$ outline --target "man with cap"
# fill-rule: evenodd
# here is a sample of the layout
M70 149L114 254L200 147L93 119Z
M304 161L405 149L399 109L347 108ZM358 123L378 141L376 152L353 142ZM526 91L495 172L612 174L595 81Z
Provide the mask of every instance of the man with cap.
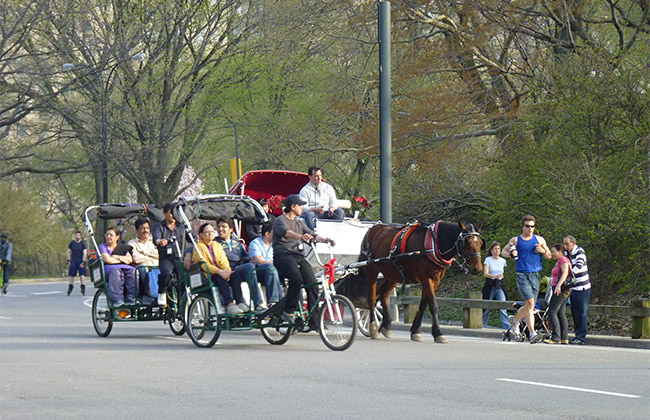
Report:
M308 171L310 182L301 189L299 196L305 202L302 216L308 228L312 230L316 230L316 219L330 219L341 220L345 218L345 214L344 210L335 206L336 199L336 195L332 186L323 181L322 171L320 167L315 166L311 166Z
M12 243L8 241L8 237L7 233L2 233L0 236L0 265L2 269L2 293L5 294L7 293L7 287L9 282L10 270L10 265L12 257Z
M274 264L278 272L280 279L288 279L289 283L283 317L289 322L293 322L293 317L298 308L300 289L303 284L317 283L313 270L303 255L303 245L301 241L308 241L312 240L323 243L328 242L334 247L335 243L332 239L320 237L299 218L303 211L303 206L307 203L298 195L294 194L288 196L285 201L284 214L277 218L273 225L273 237L272 241ZM311 309L317 300L317 288L307 288L308 309ZM314 330L318 327L310 323L309 327Z

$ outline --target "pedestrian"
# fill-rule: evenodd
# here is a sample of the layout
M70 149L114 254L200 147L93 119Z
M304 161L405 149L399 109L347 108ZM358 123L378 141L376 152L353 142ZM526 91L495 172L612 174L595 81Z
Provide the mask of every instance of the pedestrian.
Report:
M13 247L12 243L8 241L8 234L3 232L0 236L0 266L2 270L2 277L0 280L1 282L2 294L6 294L9 282Z
M485 284L483 290L483 299L488 300L506 301L507 299L505 292L504 273L504 269L507 265L506 259L500 257L501 247L499 242L493 242L488 249L489 256L484 260L484 268ZM508 320L508 316L505 309L499 309L503 330L509 330L511 326ZM487 324L491 310L486 308L483 314L483 328L487 328Z
M588 317L591 289L590 279L588 274L587 259L584 249L576 245L576 238L573 236L568 236L564 238L563 243L567 255L570 259L572 265L571 269L575 275L576 279L576 285L571 290L571 309L574 327L575 338L568 343L575 345L582 345L586 344L586 339L588 323Z
M73 290L74 286L74 279L78 273L80 279L80 290L82 295L85 295L85 286L84 282L86 274L86 264L88 249L86 242L83 239L80 231L75 231L74 238L69 244L66 252L67 258L67 265L69 269L69 283L67 291L67 295L69 296Z
M316 219L328 219L341 220L345 218L345 213L343 209L336 207L336 195L333 187L329 184L323 181L322 171L320 167L315 166L311 166L308 170L310 182L305 185L301 190L299 194L301 200L306 202L303 208L302 217L307 227L312 231L316 229Z
M564 247L560 244L556 244L551 247L552 258L557 261L552 271L552 279L551 283L552 291L551 299L549 303L548 313L552 328L552 333L551 338L543 340L546 344L568 344L568 324L566 316L566 301L570 292L562 292L562 286L566 280L571 269L571 262L564 254Z
M519 321L525 318L530 343L535 344L543 338L534 328L534 317L535 301L538 295L543 258L550 259L551 255L545 240L542 236L534 234L536 219L531 215L525 215L522 220L522 234L511 239L503 250L501 255L505 258L513 258L516 262L516 280L518 288L525 302L515 315L508 318L511 325L511 333L518 338L521 333L519 326Z

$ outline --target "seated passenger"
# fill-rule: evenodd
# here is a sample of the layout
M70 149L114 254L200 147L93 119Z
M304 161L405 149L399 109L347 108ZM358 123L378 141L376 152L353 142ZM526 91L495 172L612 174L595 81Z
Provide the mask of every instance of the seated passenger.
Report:
M139 277L140 295L153 298L157 296L157 278L160 272L158 268L159 261L158 258L158 249L154 244L150 234L150 224L148 219L141 218L135 221L136 237L128 242L132 249L133 264L136 265ZM149 279L149 271L154 273L156 282L152 284ZM151 302L142 302L147 304ZM151 267L157 267L152 269Z
M134 305L137 292L135 278L135 268L130 265L133 261L131 254L126 249L127 245L122 244L118 245L119 235L116 228L112 227L107 230L105 237L106 243L100 244L98 247L101 257L104 263L105 273L108 280L108 297L114 307L126 305Z
M240 283L247 282L250 277L253 281L249 284L250 288L251 298L256 312L262 312L267 309L260 292L258 285L258 280L255 271L255 265L250 262L250 258L243 244L241 244L233 233L233 220L219 219L217 222L217 236L216 241L221 244L225 252L232 270L233 270L232 277L237 278ZM248 308L241 307L246 311Z
M316 166L312 166L308 170L310 182L302 188L299 195L302 200L307 203L303 206L302 218L305 222L306 226L311 230L316 230L316 219L328 219L341 220L345 218L345 214L344 210L335 206L336 199L336 195L333 187L322 180L322 169Z
M199 240L196 247L193 252L193 260L195 263L204 260L207 264L207 274L211 276L212 281L217 287L226 306L228 314L239 314L244 312L243 308L249 309L244 302L241 287L241 281L237 278L233 278L231 270L225 253L222 247L214 241L215 230L209 223L205 223L199 227ZM205 273L205 265L202 266ZM235 301L233 303L233 293Z
M280 300L282 292L279 276L273 264L273 250L272 245L273 227L272 222L268 221L262 225L261 231L262 236L255 239L249 244L249 254L257 269L257 277L264 285L266 289L266 296L269 306L275 304Z

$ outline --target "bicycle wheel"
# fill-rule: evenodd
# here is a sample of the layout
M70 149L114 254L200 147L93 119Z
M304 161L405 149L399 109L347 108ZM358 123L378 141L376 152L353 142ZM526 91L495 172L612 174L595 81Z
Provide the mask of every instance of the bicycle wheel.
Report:
M321 308L319 315L319 325L321 338L326 346L332 350L339 351L345 350L351 346L354 340L357 329L357 319L355 307L347 297L340 295L334 295L332 299L331 312L324 302Z
M194 344L199 347L212 347L218 339L220 334L220 327L217 315L217 309L210 296L203 294L195 298L192 302L189 308L187 322L187 326L190 337Z
M104 337L109 335L112 329L113 324L111 316L111 311L108 307L107 297L103 289L98 289L94 296L92 306L92 317L94 329L99 336Z
M186 315L187 307L187 300L184 292L174 309L169 320L169 325L171 330L174 335L180 336L184 334L186 330L186 325L185 320L187 319ZM176 293L175 289L172 289L172 300L176 302Z
M370 319L370 309L361 309L357 308L358 328L360 333L366 337L370 337L369 327ZM379 307L375 307L374 313L377 324L380 325L383 320L383 315Z
M287 342L287 341L293 332L293 327L282 326L283 322L278 316L272 316L263 320L262 323L269 326L261 328L261 332L263 336L267 342L273 345L281 345Z

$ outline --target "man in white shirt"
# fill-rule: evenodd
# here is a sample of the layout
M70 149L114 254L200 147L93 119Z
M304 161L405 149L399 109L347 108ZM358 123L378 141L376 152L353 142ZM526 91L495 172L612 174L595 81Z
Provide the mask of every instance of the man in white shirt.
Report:
M335 206L336 199L336 195L332 186L323 181L322 172L321 168L312 165L308 170L310 182L302 188L299 195L301 199L307 203L303 207L303 212L302 217L309 229L315 230L316 224L316 219L327 219L342 220L345 216L344 210Z
M158 294L157 279L160 272L157 266L159 265L159 258L158 249L154 243L150 235L150 224L148 219L141 218L135 221L136 237L127 243L132 247L133 262L137 267L139 278L140 295L151 297L156 297ZM149 272L153 272L154 281L149 281Z
M273 231L271 222L267 222L262 225L261 232L262 236L256 238L249 244L249 255L252 261L256 265L258 281L265 285L267 302L270 305L277 303L282 296L281 286L278 274L273 264L273 254L272 241Z

